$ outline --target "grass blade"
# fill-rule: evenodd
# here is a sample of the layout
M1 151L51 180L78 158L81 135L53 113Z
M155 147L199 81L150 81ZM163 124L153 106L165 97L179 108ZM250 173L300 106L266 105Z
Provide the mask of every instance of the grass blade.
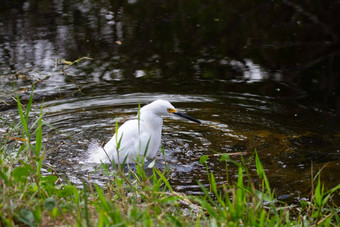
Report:
M28 119L30 111L32 106L33 98L34 86L32 86L32 90L30 96L28 104L27 103L25 118L26 122L28 122Z
M37 156L40 152L42 147L42 114L43 116L42 112L43 108L42 106L40 110L40 115L38 119L38 124L36 132L36 146L35 148L36 154Z
M168 181L160 171L156 168L153 170L155 170L164 183L168 188L172 193L173 191L173 190L169 182Z
M16 99L17 103L18 111L20 117L20 121L23 127L23 130L25 134L28 139L30 138L30 134L27 123L26 118L25 116L24 118L24 115L22 105L17 94L16 95Z

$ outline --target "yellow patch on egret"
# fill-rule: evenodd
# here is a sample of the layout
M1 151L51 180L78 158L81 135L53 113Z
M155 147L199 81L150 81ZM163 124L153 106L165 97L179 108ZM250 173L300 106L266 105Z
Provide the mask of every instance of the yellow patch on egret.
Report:
M178 111L175 109L169 108L167 109L168 113L176 113Z

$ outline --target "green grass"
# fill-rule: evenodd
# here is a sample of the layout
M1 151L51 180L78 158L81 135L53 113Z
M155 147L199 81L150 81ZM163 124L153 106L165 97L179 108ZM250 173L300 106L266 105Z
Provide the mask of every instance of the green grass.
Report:
M234 161L226 154L222 155L220 161L225 163L227 174L229 165L235 165L238 170L237 180L224 185L217 185L215 175L206 168L209 177L210 187L201 186L203 196L192 196L174 191L168 179L168 172L153 167L153 172L151 176L146 174L143 160L137 166L136 171L125 171L120 167L113 170L105 165L100 166L103 172L109 176L106 186L102 188L90 182L84 182L84 188L80 189L63 179L53 170L44 165L44 151L43 128L46 127L43 120L43 108L41 107L39 116L32 117L30 113L33 103L33 94L24 107L17 95L18 121L10 120L0 117L2 128L7 129L6 134L1 136L0 156L0 226L54 226L58 225L75 226L286 226L340 226L339 206L332 201L332 197L335 193L339 193L340 185L330 190L326 191L320 179L320 173L312 178L313 184L313 193L310 201L302 201L298 207L291 206L277 201L256 151L254 153L254 160L256 168L257 180L253 180L244 162L239 163ZM200 163L207 166L208 156L201 156ZM42 174L42 168L48 169L49 174Z

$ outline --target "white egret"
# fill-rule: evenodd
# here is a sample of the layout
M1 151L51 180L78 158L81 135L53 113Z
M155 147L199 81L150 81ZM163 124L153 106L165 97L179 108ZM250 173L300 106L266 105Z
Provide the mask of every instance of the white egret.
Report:
M140 109L140 115L139 119L130 120L126 122L119 128L117 132L103 148L98 146L90 151L89 162L97 162L95 163L105 162L124 163L122 162L129 163L136 162L139 156L141 159L144 155L152 159L160 148L161 140L161 136L163 121L162 117L165 116L176 115L188 119L197 123L201 123L200 121L182 113L177 111L173 105L168 101L159 99L145 106Z

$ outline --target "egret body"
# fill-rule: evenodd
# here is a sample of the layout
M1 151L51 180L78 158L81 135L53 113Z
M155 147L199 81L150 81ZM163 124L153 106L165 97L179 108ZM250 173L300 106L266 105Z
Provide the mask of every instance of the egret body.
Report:
M92 150L89 159L90 162L108 162L121 163L124 161L127 163L136 162L139 156L141 158L144 156L151 158L155 156L160 147L163 121L162 116L168 116L175 115L183 117L200 124L198 120L177 111L173 105L168 101L159 99L145 106L140 109L140 115L139 119L130 120L124 123L113 136L107 144L103 148L99 146Z

